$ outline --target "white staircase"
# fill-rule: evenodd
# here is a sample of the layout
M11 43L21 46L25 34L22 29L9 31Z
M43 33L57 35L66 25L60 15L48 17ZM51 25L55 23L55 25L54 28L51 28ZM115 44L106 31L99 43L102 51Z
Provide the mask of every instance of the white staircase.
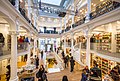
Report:
M54 51L56 62L57 60L57 66L61 69L59 70L64 70L63 66L63 62L64 63L62 58L60 58L60 56L56 53Z
M54 63L53 68L48 68L48 73L52 73L59 72L62 70L64 70L63 65L64 61L63 63L62 57L61 59L60 56L55 52L51 52L52 57L55 58L55 59L57 63Z
M78 44L74 46L74 51L73 56L74 60L80 64L82 66L86 66L83 62L82 63L80 57L81 59L81 51L80 53L81 49L81 43Z

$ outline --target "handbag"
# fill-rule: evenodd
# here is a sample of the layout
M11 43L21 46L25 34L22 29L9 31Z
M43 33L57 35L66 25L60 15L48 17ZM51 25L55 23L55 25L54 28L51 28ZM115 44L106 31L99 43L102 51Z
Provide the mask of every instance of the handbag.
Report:
M47 78L47 76L44 71L42 75L43 80L46 80Z
M36 73L36 78L39 78L39 72Z

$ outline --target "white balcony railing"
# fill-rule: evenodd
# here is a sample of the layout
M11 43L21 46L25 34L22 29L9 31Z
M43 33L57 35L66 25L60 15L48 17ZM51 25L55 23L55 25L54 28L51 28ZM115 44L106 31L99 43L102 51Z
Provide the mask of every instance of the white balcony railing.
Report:
M2 43L0 43L0 56L7 55L11 54L11 43L6 44ZM23 52L28 50L28 43L18 43L17 47L18 51L19 52Z

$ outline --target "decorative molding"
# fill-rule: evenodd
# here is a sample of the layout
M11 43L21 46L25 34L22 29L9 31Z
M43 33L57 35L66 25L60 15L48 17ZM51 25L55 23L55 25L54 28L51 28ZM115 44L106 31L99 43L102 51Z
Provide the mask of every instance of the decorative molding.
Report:
M13 30L8 32L10 33L8 34L13 35L18 35L19 33L19 31Z

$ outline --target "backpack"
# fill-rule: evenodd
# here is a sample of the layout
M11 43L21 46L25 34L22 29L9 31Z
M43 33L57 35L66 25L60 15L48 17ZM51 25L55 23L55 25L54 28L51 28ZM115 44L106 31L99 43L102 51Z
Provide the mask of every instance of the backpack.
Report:
M44 71L42 75L43 80L46 80L47 78L47 76Z

